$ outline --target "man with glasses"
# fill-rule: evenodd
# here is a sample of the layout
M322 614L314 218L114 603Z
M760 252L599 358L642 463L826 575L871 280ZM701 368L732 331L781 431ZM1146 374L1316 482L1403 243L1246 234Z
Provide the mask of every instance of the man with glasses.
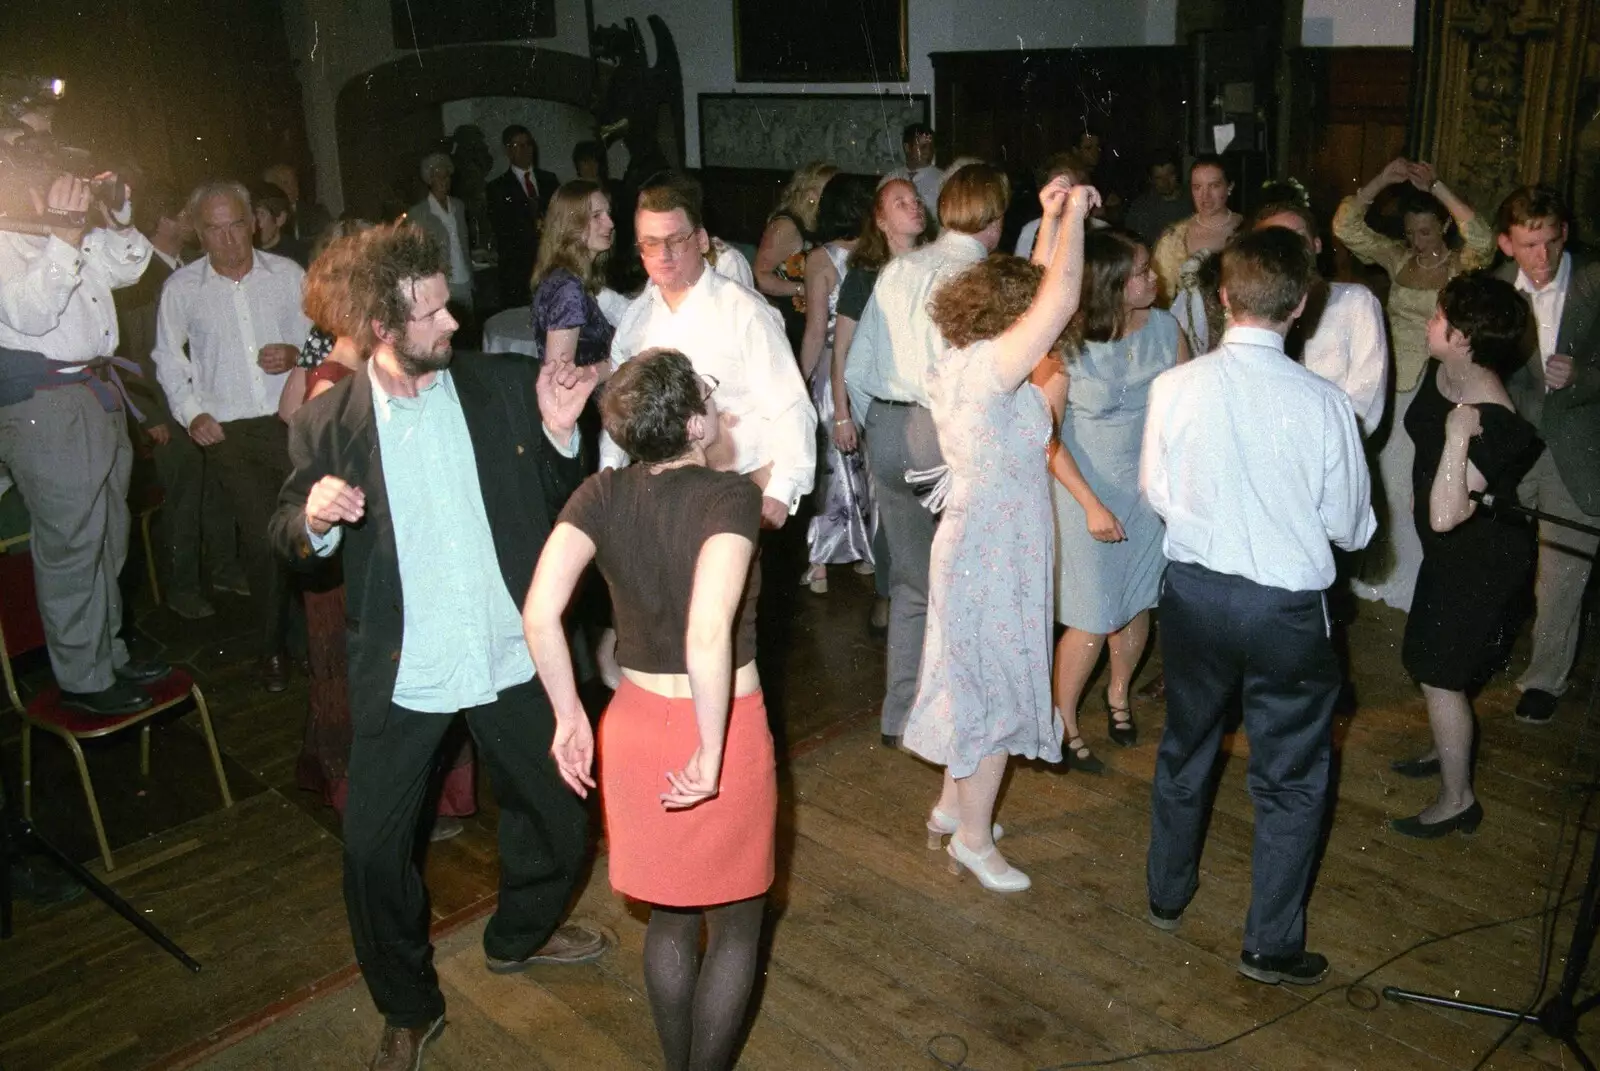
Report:
M412 223L373 228L359 236L350 297L366 367L297 413L289 433L294 472L283 486L270 531L277 552L295 563L340 553L347 578L350 707L353 731L344 822L345 897L358 963L385 1026L369 1071L413 1071L422 1066L423 1048L443 1029L445 1005L429 945L427 895L414 853L438 751L458 713L465 715L499 803L499 898L482 937L488 971L507 975L536 965L588 963L604 953L605 939L595 930L564 922L588 848L586 808L563 782L550 753L558 726L524 640L520 606L556 516L583 476L577 419L598 377L594 367L574 369L558 383L558 367L484 354L453 361L452 337L459 326L449 312L448 259L441 245Z
M527 305L530 300L529 282L536 259L544 215L552 196L559 184L555 175L538 167L540 149L527 127L517 124L506 127L502 135L502 143L508 159L508 169L486 183L485 192L491 224L498 253L501 305L509 307Z
M611 347L614 367L647 349L679 349L712 384L726 442L712 466L749 474L763 490L762 523L768 529L780 529L814 484L816 416L777 314L759 294L709 269L705 257L710 241L702 224L700 186L689 176L668 172L649 180L640 191L635 219L636 242L650 282L620 321ZM627 458L607 437L601 440L601 467L619 467Z
M256 624L261 685L271 693L287 689L286 627L289 595L284 571L267 544L267 525L289 467L285 424L276 416L279 398L311 325L300 306L304 271L290 259L253 248L254 219L249 193L235 181L200 185L189 198L187 211L207 256L176 270L163 287L152 358L175 421L205 451L208 464L214 462L240 528L241 546Z

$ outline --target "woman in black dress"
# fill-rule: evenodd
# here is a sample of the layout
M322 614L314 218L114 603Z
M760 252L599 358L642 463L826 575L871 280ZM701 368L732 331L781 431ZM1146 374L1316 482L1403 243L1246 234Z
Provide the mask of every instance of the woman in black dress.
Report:
M1475 831L1484 813L1472 790L1470 767L1474 728L1469 696L1499 664L1511 635L1513 610L1528 591L1536 557L1535 529L1516 513L1480 509L1468 492L1490 492L1500 504L1515 502L1516 486L1542 448L1533 426L1515 414L1501 376L1517 362L1528 314L1526 303L1509 283L1477 271L1451 280L1443 290L1426 333L1431 359L1404 424L1417 450L1413 467L1414 518L1424 554L1402 648L1403 666L1422 686L1435 745L1427 756L1394 764L1396 771L1412 776L1441 775L1437 799L1419 814L1391 822L1395 832L1422 839Z

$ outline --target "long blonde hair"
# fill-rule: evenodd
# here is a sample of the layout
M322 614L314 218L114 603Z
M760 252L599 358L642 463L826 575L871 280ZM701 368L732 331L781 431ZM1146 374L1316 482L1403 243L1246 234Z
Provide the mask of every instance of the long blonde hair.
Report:
M822 189L839 170L834 165L820 161L814 161L796 169L781 195L777 208L769 219L785 213L793 216L801 222L803 231L810 232L815 228Z
M595 253L588 249L586 239L590 210L589 204L591 195L605 192L597 182L579 179L562 184L552 196L546 212L536 263L531 276L530 288L535 290L554 270L565 269L577 277L589 293L596 294L604 287L609 250Z

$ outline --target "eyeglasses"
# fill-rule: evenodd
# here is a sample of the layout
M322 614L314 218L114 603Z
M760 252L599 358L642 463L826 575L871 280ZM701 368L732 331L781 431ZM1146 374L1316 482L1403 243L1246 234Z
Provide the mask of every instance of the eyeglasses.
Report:
M713 376L706 374L700 374L703 390L702 397L703 401L710 399L720 385L720 380Z
M697 230L682 234L671 235L663 239L654 237L638 239L636 246L641 256L658 257L665 253L675 257L682 254L696 237Z

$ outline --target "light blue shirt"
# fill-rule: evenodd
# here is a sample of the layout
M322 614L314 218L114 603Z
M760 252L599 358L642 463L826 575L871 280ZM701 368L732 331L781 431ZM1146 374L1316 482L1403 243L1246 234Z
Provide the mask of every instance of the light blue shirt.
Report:
M447 714L494 701L502 690L532 679L535 670L524 638L520 612L504 583L486 513L469 431L449 370L443 370L414 398L389 396L368 364L375 418L403 591L403 640L392 702L406 709ZM331 554L341 540L342 528L336 526L325 536L310 535L312 548L320 556ZM578 436L574 431L573 442L557 448L573 457Z

